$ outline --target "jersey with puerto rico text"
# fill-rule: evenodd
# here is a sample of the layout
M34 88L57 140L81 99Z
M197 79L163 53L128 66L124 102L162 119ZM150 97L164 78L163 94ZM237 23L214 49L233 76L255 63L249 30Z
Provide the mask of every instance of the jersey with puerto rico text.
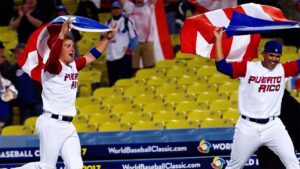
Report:
M44 111L53 113L54 114L64 115L69 116L74 116L76 115L76 111L75 102L78 85L78 71L77 71L75 62L73 62L68 66L64 64L61 61L62 68L61 72L58 74L53 74L46 71L42 73L42 79L43 93L42 91L43 107Z
M285 87L286 77L296 75L298 71L298 67L296 62L284 64L278 64L272 71L264 67L261 62L244 62L240 64L233 64L233 78L240 77L240 84L238 92L239 100L239 109L240 113L249 117L256 118L267 118L272 116L276 116L280 115L281 103Z

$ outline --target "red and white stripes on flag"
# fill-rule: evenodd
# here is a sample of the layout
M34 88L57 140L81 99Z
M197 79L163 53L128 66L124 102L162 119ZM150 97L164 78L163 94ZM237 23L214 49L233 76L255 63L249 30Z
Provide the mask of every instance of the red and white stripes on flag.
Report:
M202 13L218 9L226 8L230 7L237 6L237 0L187 0L187 1L195 6L196 12L197 13L199 14L199 12Z
M98 22L85 17L68 15L69 16L60 16L54 19L49 23L39 28L31 34L28 40L24 50L23 54L17 57L17 61L19 66L34 80L41 81L41 72L49 56L50 51L52 44L56 41L61 30L62 23L63 23L71 17L72 18L71 22L72 28L77 30L89 32L106 32L110 30L108 27Z
M194 16L186 19L183 27L181 31L181 52L186 53L196 54L204 57L213 59L214 57L215 51L213 30L217 27L228 27L232 16L234 10L235 11L245 14L249 16L265 20L272 21L287 21L282 11L277 8L269 6L250 3L230 8L221 9ZM260 40L260 34L253 34L249 35L245 35L235 36L228 38L224 35L222 41L223 47L223 51L224 55L228 61L250 60L257 57L258 55L257 51Z
M61 28L61 25L51 25L47 24L42 27L38 28L30 37L24 50L23 54L17 57L17 61L20 67L33 79L39 81L41 81L41 70L43 69L44 65L44 64L47 60L49 56L51 46L58 36Z

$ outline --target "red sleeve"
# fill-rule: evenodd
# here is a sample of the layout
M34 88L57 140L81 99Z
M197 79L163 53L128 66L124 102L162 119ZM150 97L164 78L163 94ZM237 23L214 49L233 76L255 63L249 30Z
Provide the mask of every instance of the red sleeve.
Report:
M234 62L230 63L232 64L233 71L232 76L233 79L240 77L244 77L246 75L247 65L247 61L244 61L240 62Z
M285 77L289 77L298 75L299 71L299 65L300 67L299 62L300 60L295 60L297 61L293 61L282 64L283 68L284 68L285 76Z
M50 52L49 57L46 63L45 67L45 71L47 71L54 74L59 74L61 72L62 68L62 66L60 62L59 63L59 58L60 56L63 43L63 40L61 39L57 39L55 43L51 49Z
M84 68L86 64L86 60L85 57L80 57L77 59L75 59L75 62L77 70L79 71Z

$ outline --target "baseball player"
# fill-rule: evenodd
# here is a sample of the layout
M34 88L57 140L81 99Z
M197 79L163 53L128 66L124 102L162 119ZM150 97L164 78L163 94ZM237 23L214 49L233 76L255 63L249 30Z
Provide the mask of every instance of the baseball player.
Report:
M75 128L72 122L73 117L76 115L75 102L78 85L78 71L80 70L100 57L110 39L114 36L116 24L112 26L112 31L107 33L104 39L83 56L75 60L74 59L75 50L73 41L67 34L71 27L71 21L70 19L63 24L58 38L52 46L49 57L42 75L42 83L43 89L42 96L44 113L37 118L36 127L40 141L40 162L34 162L26 164L18 169L55 169L59 153L62 157L65 165L67 169L83 169L83 162L81 156L81 148L79 139Z
M233 140L231 158L226 168L227 169L238 169L242 168L253 153L260 147L264 145L270 148L281 160L287 169L300 169L299 163L296 157L291 139L286 130L285 127L279 118L281 103L285 87L286 77L296 76L299 72L300 68L300 60L293 61L283 64L279 63L282 51L282 45L277 41L269 41L265 44L263 53L264 61L254 62L246 62L248 61L226 63L222 50L222 29L218 28L214 31L216 50L216 66L218 71L234 78L240 78L240 84L238 92L239 100L239 109L241 116L237 122Z

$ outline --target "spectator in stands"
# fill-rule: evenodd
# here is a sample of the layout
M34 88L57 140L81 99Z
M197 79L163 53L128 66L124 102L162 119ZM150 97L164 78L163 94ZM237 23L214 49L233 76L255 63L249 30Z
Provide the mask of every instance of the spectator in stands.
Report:
M18 38L18 42L21 43L27 43L27 41L32 32L45 23L46 13L42 10L38 8L37 7L38 0L25 0L23 5L18 6L18 11L16 15L12 18L10 22L10 26L13 30L17 30Z
M13 73L11 72L13 72L11 64L8 62L4 55L5 46L4 46L2 41L0 41L0 72L4 78L9 79L7 80L13 81L14 77L13 78Z
M31 79L28 74L24 72L21 68L19 68L17 64L14 65L15 73L14 71L15 79L15 86L19 93L18 95L17 102L19 106L20 110L20 123L23 124L27 117L37 116L41 115L43 111L42 106L42 100L41 95L42 91L42 87L40 83ZM23 52L24 50L25 44L21 43L16 46L16 48L11 50L15 57L16 57L20 56Z
M117 80L123 78L129 78L133 76L132 63L132 54L137 44L137 35L135 27L133 21L122 14L123 10L123 6L120 2L116 1L112 4L111 14L112 12L112 17L105 24L110 27L116 22L118 27L115 35L109 42L106 49L107 57L106 55L108 73L109 81L110 86L114 85Z
M80 1L77 8L76 13L75 11L74 15L82 16L93 19L94 20L99 21L98 16L98 9L94 3L92 1L88 0L80 0Z
M293 97L291 95L288 90L285 90L282 101L281 108L281 113L279 117L280 117L288 132L291 138L295 148L297 152L300 152L300 134L299 136L300 130L300 105L298 101ZM260 167L258 168L263 169L285 169L284 165L282 163L276 154L275 154L268 148L264 146L260 148L259 148L257 152L257 157L259 161Z
M134 71L136 72L141 66L140 65L140 60L142 60L143 64L143 68L150 68L155 66L154 47L154 25L152 17L154 14L154 6L156 2L156 0L136 0L135 2L135 6L132 12L129 16L136 24L137 28L138 36L138 42L139 42L135 51L133 55L133 63L132 61Z
M123 10L126 17L127 16L132 13L133 8L135 7L134 3L128 0L119 0L119 2L121 2L123 6Z
M18 92L15 88L14 86L9 80L2 77L2 76L0 72L0 121L1 125L9 125L11 124L11 120L10 107L9 101L10 101L16 98L18 94Z
M0 26L5 26L9 25L9 22L13 14L13 1L11 0L1 0L0 3L1 1L0 10Z
M75 53L75 57L79 57L80 53L79 55L77 44L77 43L81 38L81 36L78 30L72 29L69 33L72 38L74 43ZM60 5L56 7L56 17L59 16L69 15L68 11L67 10L66 6L62 5Z

